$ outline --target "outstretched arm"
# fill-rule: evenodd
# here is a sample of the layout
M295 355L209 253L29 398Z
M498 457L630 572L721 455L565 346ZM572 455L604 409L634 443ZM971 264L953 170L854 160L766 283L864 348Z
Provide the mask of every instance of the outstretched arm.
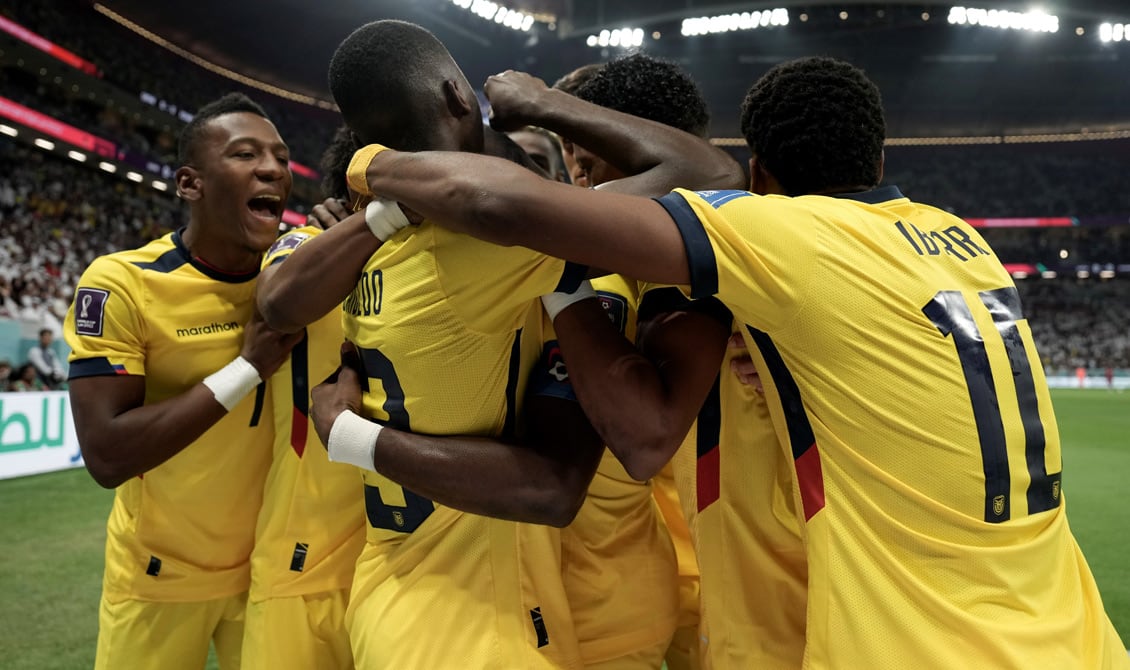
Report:
M688 284L691 278L684 243L675 222L657 202L647 198L578 188L545 180L516 165L500 159L456 152L431 152L409 153L384 150L369 161L365 179L373 193L400 202L425 217L457 231L504 246L522 245L550 255L646 281L667 284Z
M605 447L575 401L534 395L526 400L525 415L528 431L520 443L477 437L419 435L384 427L369 448L372 460L366 466L430 499L462 511L509 520L562 527L569 524L579 510ZM345 410L361 415L361 388L349 348L343 350L343 366L335 380L314 388L312 414L318 434L331 450L331 459L337 446L331 442L331 429Z
M742 169L731 157L702 138L672 127L593 104L558 90L548 88L542 80L522 72L508 71L488 79L483 90L492 104L491 126L508 132L530 124L548 129L595 153L629 176L606 184L602 188L623 193L654 196L662 195L676 187L695 189L739 189L745 187L746 181Z

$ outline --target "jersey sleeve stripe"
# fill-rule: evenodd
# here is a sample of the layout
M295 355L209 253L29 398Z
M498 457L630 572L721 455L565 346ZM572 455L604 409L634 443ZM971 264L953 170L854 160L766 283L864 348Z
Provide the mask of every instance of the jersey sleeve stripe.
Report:
M135 262L134 265L144 270L152 270L161 273L169 273L184 265L187 261L176 247L166 252L151 262Z
M797 385L771 338L765 333L747 325L747 329L763 357L768 368L782 406L806 522L824 507L825 495L820 457L815 438Z
M299 458L303 456L306 445L309 409L309 375L308 352L309 335L307 332L291 351L291 365L292 399L293 407L290 443L293 449Z
M697 417L696 432L696 492L697 510L701 512L720 498L720 432L722 419L720 401L720 379L716 379Z
M518 329L515 334L509 361L507 385L505 390L506 406L506 416L502 436L514 436L516 428L517 392L521 363L521 341L523 329Z
M647 291L641 300L638 312L638 321L643 322L653 319L659 315L679 311L700 313L712 317L729 329L733 320L730 310L714 297L696 300L692 300L686 297L680 289L673 287L662 287Z
M569 293L573 293L585 279L588 273L588 266L571 262L566 262L562 275L554 292Z
M114 365L105 357L74 360L70 364L68 379L72 380L85 377L116 375L128 375L124 365Z
M714 251L709 238L700 220L694 210L682 195L675 191L656 200L665 209L675 222L684 241L690 272L692 298L701 298L713 296L718 292L718 271Z

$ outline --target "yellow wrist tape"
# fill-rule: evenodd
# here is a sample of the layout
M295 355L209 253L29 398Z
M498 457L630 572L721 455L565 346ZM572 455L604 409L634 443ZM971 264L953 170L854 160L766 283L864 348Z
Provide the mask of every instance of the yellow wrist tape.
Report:
M354 191L362 195L371 195L367 180L366 173L370 163L379 154L388 148L378 144L370 144L356 151L351 160L347 169L346 176L348 186Z

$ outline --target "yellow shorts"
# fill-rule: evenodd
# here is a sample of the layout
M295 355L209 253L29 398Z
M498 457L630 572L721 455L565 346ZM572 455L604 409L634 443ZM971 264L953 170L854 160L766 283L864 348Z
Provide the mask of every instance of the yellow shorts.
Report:
M175 668L182 669L205 668L210 643L214 643L221 670L238 670L240 666L240 652L244 629L246 592L234 596L201 602L156 602L133 600L111 603L103 597L100 604L99 631L95 664L95 670L137 670Z
M665 655L668 651L668 640L654 645L650 648L643 649L623 656L599 662L585 664L585 670L660 670L664 665Z
M243 670L275 670L286 667L325 670L351 670L354 666L344 618L348 600L348 589L300 596L274 598L248 603L242 651L243 659Z
M581 663L571 615L560 576L560 537L556 529L477 517L437 507L424 524L395 548L367 543L358 560L346 619L355 663L358 670L487 670L581 668Z

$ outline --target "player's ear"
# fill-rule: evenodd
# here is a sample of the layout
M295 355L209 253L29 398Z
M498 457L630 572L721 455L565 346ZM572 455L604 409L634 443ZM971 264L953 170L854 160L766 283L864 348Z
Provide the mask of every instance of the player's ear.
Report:
M761 195L775 194L782 195L788 195L778 181L758 160L757 156L753 155L749 162L751 184L750 185L750 192Z
M202 187L201 180L198 173L195 168L188 166L182 166L175 171L174 178L176 184L178 197L188 201L195 201L200 199L202 195Z
M443 91L445 100L449 113L456 118L462 118L472 113L479 114L477 98L471 97L474 101L473 103L468 97L469 92L465 93L461 88L458 82L453 79L446 79L443 84Z

